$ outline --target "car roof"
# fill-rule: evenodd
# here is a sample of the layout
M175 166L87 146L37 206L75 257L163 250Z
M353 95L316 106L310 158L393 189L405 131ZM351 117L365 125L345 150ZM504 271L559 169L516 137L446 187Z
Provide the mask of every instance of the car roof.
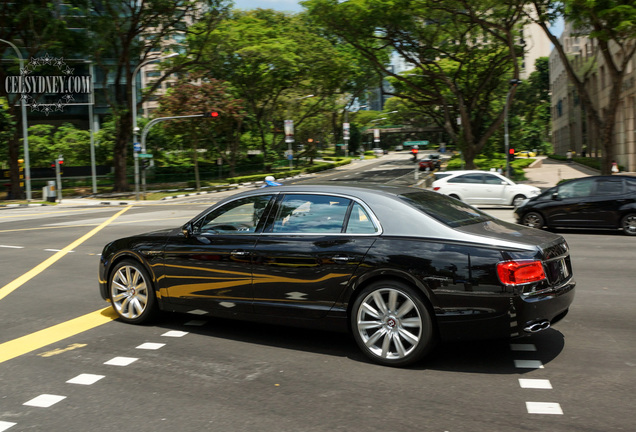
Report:
M600 175L580 177L575 178L567 179L559 183L557 186L567 183L584 180L585 179L594 179L607 178L620 179L624 179L632 181L636 181L636 177L628 175L612 174L614 175Z
M494 171L478 170L449 170L441 172L447 175L458 175L462 174L479 173L483 173L498 174L498 173Z
M351 182L344 184L336 184L333 182L308 182L303 184L278 186L274 189L268 188L262 192L270 193L275 192L284 193L288 192L329 193L338 193L362 197L365 195L379 195L396 197L411 192L425 191L430 192L422 189L404 186L399 186L373 183ZM238 195L247 194L251 194L255 191L247 191Z

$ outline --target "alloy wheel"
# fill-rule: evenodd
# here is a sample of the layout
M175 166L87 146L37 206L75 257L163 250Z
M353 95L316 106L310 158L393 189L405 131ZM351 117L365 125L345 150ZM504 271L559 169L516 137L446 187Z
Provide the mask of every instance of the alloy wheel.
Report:
M113 306L118 314L123 318L130 320L136 320L140 318L149 307L149 290L146 278L140 269L136 266L128 264L124 264L116 269L112 277L110 285L110 292Z
M370 354L388 362L406 359L419 349L423 343L428 343L428 337L423 337L425 333L424 322L429 320L423 319L422 310L411 297L404 292L394 288L383 288L374 290L365 297L357 308L356 321L356 330L362 344Z

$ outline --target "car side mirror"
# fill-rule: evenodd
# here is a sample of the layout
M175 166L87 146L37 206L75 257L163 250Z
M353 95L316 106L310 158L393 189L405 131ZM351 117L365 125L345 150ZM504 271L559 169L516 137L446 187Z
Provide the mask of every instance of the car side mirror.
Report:
M192 226L190 222L189 222L182 226L182 233L186 238L190 238L192 235Z
M552 200L559 200L559 196L558 192L554 192L552 195Z

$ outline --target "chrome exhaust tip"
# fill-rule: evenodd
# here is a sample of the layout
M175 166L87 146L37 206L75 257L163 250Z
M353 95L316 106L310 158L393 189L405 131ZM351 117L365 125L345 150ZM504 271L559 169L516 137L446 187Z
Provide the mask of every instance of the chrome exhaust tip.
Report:
M542 321L537 321L527 325L524 329L525 332L531 333L535 333L546 330L550 328L550 321L546 320L540 320Z

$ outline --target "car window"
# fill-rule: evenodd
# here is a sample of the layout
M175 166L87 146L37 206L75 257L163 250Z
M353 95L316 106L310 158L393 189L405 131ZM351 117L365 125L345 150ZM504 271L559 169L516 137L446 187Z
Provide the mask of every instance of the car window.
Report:
M469 183L474 184L483 183L483 177L481 173L477 174L468 174L460 175L454 178L448 180L448 183Z
M272 233L338 233L342 231L347 210L351 200L340 197L321 195L313 195L289 194L284 196L279 206L274 222Z
M628 178L626 179L625 180L626 192L628 193L632 193L636 192L636 178Z
M371 219L365 209L358 203L354 203L349 217L345 233L358 234L372 234L378 231L377 227L374 225Z
M252 197L235 200L213 211L200 220L197 224L198 228L197 231L201 233L216 234L222 233L243 234L247 234L255 232L259 222L266 208L273 195L260 195Z
M435 180L437 180L441 179L445 177L447 177L453 174L447 173L441 173L438 172L434 173Z
M501 185L502 181L502 179L496 176L488 174L485 174L484 177L484 182L487 184Z
M493 220L494 218L481 211L462 202L442 194L433 194L421 192L412 192L400 196L400 198L416 208L443 223L451 227L457 227Z
M594 179L590 178L583 179L569 182L563 184L559 187L558 196L561 198L572 198L587 197L591 195L593 189Z
M622 179L600 178L597 181L596 195L619 195L623 193L623 183Z

